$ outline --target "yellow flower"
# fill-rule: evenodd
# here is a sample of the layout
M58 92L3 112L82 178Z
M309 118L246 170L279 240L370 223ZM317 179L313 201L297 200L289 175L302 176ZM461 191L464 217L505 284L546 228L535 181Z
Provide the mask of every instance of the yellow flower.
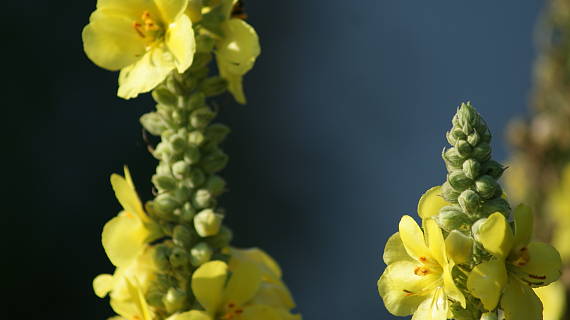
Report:
M289 310L294 304L287 291L283 293L284 285L278 291L262 289L263 283L271 283L278 287L283 284L279 279L280 271L277 265L269 256L257 249L244 250L232 249L232 257L229 264L221 261L212 261L204 264L195 271L192 277L192 289L198 301L206 311L193 310L175 315L171 320L212 320L216 319L229 320L300 320L300 316L291 314Z
M556 281L547 286L542 287L534 289L535 293L537 294L541 301L543 305L544 309L543 316L544 320L561 320L565 310L566 305L566 295L564 285L560 281Z
M147 304L144 295L150 284L156 277L156 268L153 262L153 250L147 249L138 256L130 265L126 266L118 267L113 275L107 274L102 274L96 277L93 282L93 287L96 294L102 298L110 293L110 303L113 310L123 318L131 320L137 319L142 320L151 320L153 312Z
M148 92L161 83L170 72L175 69L181 73L188 69L192 63L195 47L195 42L191 19L184 13L189 0L98 0L97 8L91 15L89 24L83 30L83 37L84 49L87 55L94 63L103 68L114 71L120 70L118 96L128 99L135 97L141 93Z
M113 264L117 267L130 266L144 248L147 242L159 236L154 230L153 223L144 212L142 204L136 192L129 170L126 166L124 169L125 177L115 174L111 175L111 182L117 198L121 204L124 210L117 216L106 223L103 229L102 236L102 243L106 253Z
M477 265L468 276L467 286L472 295L480 299L485 309L492 310L496 308L499 302L507 320L539 319L542 313L542 304L531 288L544 286L558 279L560 275L561 263L560 256L556 249L546 243L530 242L533 228L532 215L530 208L522 205L516 208L514 215L515 232L513 233L506 218L500 213L494 213L474 226L476 240L495 258Z
M441 186L436 186L431 188L423 194L419 201L417 210L419 216L423 219L427 219L437 215L442 207L452 205L444 199L441 194Z
M446 252L446 247L442 232L433 219L428 219L424 221L425 234L410 216L404 216L401 220L399 226L399 232L390 237L386 245L383 257L387 267L378 282L378 290L389 312L398 316L405 316L413 314L413 320L442 320L447 319L449 311L449 299L457 301L465 308L466 304L465 298L456 286L451 275L454 262L450 260Z
M231 1L232 6L230 6L226 3L226 16L227 20L222 24L223 37L216 42L216 54L219 71L221 76L228 81L228 89L239 103L244 104L247 102L243 91L242 78L253 66L261 51L258 36L254 28L243 20L238 18L231 18L231 9L238 0L225 0L227 2Z

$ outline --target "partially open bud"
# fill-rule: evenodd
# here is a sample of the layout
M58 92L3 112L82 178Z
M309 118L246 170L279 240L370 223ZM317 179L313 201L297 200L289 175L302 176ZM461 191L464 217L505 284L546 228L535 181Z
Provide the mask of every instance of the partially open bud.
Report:
M197 232L201 237L206 237L215 235L219 232L223 217L223 215L216 213L211 209L205 209L198 213L194 218L194 225Z
M473 239L466 236L458 230L452 230L449 234L445 241L447 251L448 255L452 258L455 263L460 264L468 263L471 260L473 251Z
M210 260L213 253L213 251L207 243L201 242L194 246L191 250L191 257L190 255L191 262L193 266L197 267L209 261Z

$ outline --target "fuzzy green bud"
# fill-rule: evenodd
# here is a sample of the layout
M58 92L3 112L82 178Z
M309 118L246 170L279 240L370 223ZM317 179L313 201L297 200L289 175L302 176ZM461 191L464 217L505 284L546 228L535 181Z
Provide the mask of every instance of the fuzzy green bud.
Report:
M204 142L205 138L202 132L198 131L199 130L194 130L188 134L188 143L194 146L199 146Z
M195 110L191 113L190 118L190 123L193 127L198 128L203 128L207 126L211 120L215 117L215 113L210 109L206 107L202 107Z
M195 164L199 162L201 155L199 150L198 147L191 145L193 146L189 146L185 152L184 156L184 160L190 164Z
M192 168L190 172L190 175L184 181L187 185L188 187L192 188L196 188L200 186L205 182L206 178L205 174L201 169L197 168Z
M474 180L478 177L480 172L481 166L479 162L475 160L471 159L467 159L463 164L462 168L465 175L466 176L471 179Z
M211 247L216 248L222 248L227 247L230 243L233 237L233 232L228 228L224 226L221 226L220 231L216 235L206 238L206 241Z
M191 251L190 260L193 266L197 267L207 262L211 259L213 252L213 251L208 244L204 242L200 242L191 249Z
M501 213L507 218L510 216L511 210L509 203L504 199L500 198L495 198L497 199L492 199L485 202L483 204L480 209L480 212L483 217L487 217L491 214L495 212L499 212Z
M213 152L208 154L203 158L201 163L202 167L205 171L209 173L213 173L217 172L221 170L226 166L229 159L227 155L220 150L217 150Z
M476 189L480 196L484 199L489 199L501 193L501 189L499 185L494 178L488 175L484 175L477 179L475 183Z
M448 167L455 168L461 168L464 160L464 157L460 155L456 148L452 148L448 149L444 149L442 155L443 158L448 166Z
M195 215L194 220L194 226L199 236L206 237L216 235L219 231L222 223L223 215L216 213L211 209L205 209Z
M159 190L163 190L168 191L175 189L177 187L177 183L175 179L173 177L166 175L162 175L155 174L152 178L153 183Z
M506 168L501 164L493 160L489 160L484 163L481 167L481 172L492 177L496 179L499 179L502 175Z
M154 203L154 207L159 215L163 216L167 216L169 214L180 205L175 199L174 197L167 193L162 193L164 194L160 194L155 198Z
M183 225L178 225L174 228L172 237L175 244L181 247L188 248L191 246L195 239L195 236L191 230L187 227Z
M186 223L190 223L192 222L196 212L194 208L192 206L190 202L187 202L182 206L181 211L180 218L182 222Z
M484 142L479 144L473 149L472 156L473 158L481 162L483 162L489 160L491 156L491 148L489 144Z
M445 200L453 203L457 202L458 196L459 198L460 193L452 188L450 184L446 181L442 186L442 195Z
M454 189L458 191L462 191L472 186L473 182L473 180L467 177L463 171L461 170L454 170L449 173L448 176L447 180L449 183L453 188Z
M166 88L164 87L159 87L152 91L152 96L156 102L163 105L170 106L177 106L178 98L178 97Z
M170 288L164 296L162 301L168 313L173 313L180 310L184 307L186 299L186 293L180 289L174 288Z
M184 152L188 144L187 145L186 137L180 134L174 134L170 139L170 143L173 151L178 154Z
M461 157L465 158L469 156L473 150L473 149L469 143L467 141L463 140L458 140L455 146L455 148Z
M198 93L191 95L188 102L190 107L190 109L194 110L195 109L201 108L206 106L206 98L204 94L202 93Z
M145 297L149 305L157 308L161 308L164 307L163 300L162 300L164 296L163 292L162 292L158 290L149 290Z
M182 179L190 173L190 164L185 161L176 161L172 166L172 172L174 176L178 179Z
M204 80L201 85L201 89L205 94L205 95L209 97L218 95L222 93L226 90L227 86L227 82L224 78L216 76L217 77L211 77Z
M469 134L468 138L467 136L467 141L471 146L475 146L479 143L480 139L480 137L477 131L472 132L474 133Z
M169 257L169 260L172 266L176 268L181 267L187 265L187 264L189 260L189 256L188 253L182 248L177 246L172 249L172 250Z
M480 204L480 198L478 194L472 190L468 189L464 191L463 191L458 198L458 201L463 211L470 215L475 215L477 212L479 208Z
M170 268L170 264L169 257L171 253L171 249L168 246L164 245L161 245L157 246L154 252L154 260L155 264L159 270L167 270Z
M461 232L457 230L452 230L449 234L445 240L446 248L448 254L456 264L461 264L467 263L471 260L473 251L473 239L468 237Z
M456 230L465 230L469 228L470 220L465 214L459 206L454 205L452 206L446 206L440 209L439 213L436 217L436 221L441 228L447 231Z
M224 190L226 186L226 183L224 179L217 175L213 175L208 178L208 179L206 183L205 188L214 196L220 195Z
M204 208L209 207L213 199L213 196L208 189L200 189L198 190L197 190L193 197L193 205L198 208Z
M154 135L159 136L167 129L167 125L160 114L156 112L153 112L142 115L140 119L141 125L149 132Z
M205 135L210 142L210 143L217 144L221 143L227 136L230 132L230 128L224 125L220 124L214 124L208 127L207 127L205 131Z

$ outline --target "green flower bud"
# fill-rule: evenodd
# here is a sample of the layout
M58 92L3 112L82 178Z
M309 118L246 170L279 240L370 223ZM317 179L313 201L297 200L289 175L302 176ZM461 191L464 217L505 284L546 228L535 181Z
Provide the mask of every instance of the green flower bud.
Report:
M230 132L230 128L224 125L220 124L214 124L206 128L205 133L206 138L208 139L210 143L217 144L221 143L227 136Z
M174 313L183 309L185 305L186 299L186 293L180 289L174 288L170 288L164 296L162 301L168 313Z
M198 131L199 130L194 130L188 134L188 143L194 146L199 146L204 142L205 138L202 132Z
M205 238L206 241L211 247L216 248L223 248L228 247L233 237L233 232L228 228L224 226L221 226L219 233L213 236Z
M171 73L169 77L165 80L165 85L166 89L170 90L175 95L179 96L183 95L184 90L176 77L175 73Z
M214 196L220 195L224 190L226 186L226 183L224 179L217 175L213 175L208 178L208 179L206 183L205 188Z
M227 82L224 78L217 76L213 76L215 77L210 77L204 80L201 85L201 90L209 97L218 95L224 93L227 88Z
M463 140L458 140L456 144L455 143L455 148L461 157L465 158L469 156L473 150L473 149L469 143L467 141Z
M455 171L451 171L448 175L447 180L449 183L453 188L454 189L458 191L462 191L472 186L473 182L473 180L467 177L463 171L461 170L456 170Z
M215 42L213 38L209 36L200 34L197 34L195 38L196 44L196 48L197 52L202 53L211 53L214 49Z
M200 186L205 182L206 178L205 174L204 173L201 169L197 168L192 168L190 172L190 174L188 178L184 180L185 184L189 187L192 188L196 188Z
M483 162L489 160L491 156L491 148L489 144L485 142L478 144L473 150L472 155L472 157L475 159L481 162Z
M209 207L213 198L213 196L208 189L198 189L194 195L193 200L193 205L199 209Z
M493 160L485 161L482 165L481 172L494 178L497 179L501 177L506 168L501 164Z
M460 193L452 188L450 184L446 181L442 186L442 195L445 200L453 203L457 202L458 196L459 198Z
M166 193L162 193L157 196L153 202L154 204L154 208L160 216L165 216L172 213L172 211L178 207L180 205L170 194Z
M440 209L439 213L436 217L436 221L440 227L448 232L454 230L468 230L471 222L469 218L465 214L460 207L455 205L453 206L446 206Z
M164 306L162 300L164 296L163 292L162 292L158 290L149 290L147 294L146 293L145 298L149 305L156 308L163 308Z
M165 87L158 87L152 91L152 96L156 102L163 105L172 106L177 106L178 101L178 97Z
M187 223L191 223L192 222L196 212L195 211L195 210L189 202L186 202L181 209L181 214L180 216L181 222Z
M191 145L186 151L184 155L184 160L190 164L195 164L199 162L201 155L198 147Z
M477 131L472 132L467 138L467 142L472 146L476 146L479 142L480 141L480 137Z
M462 264L470 262L472 257L473 251L473 240L457 230L452 230L449 234L445 240L446 248L448 254L456 264Z
M494 178L488 175L484 175L477 179L475 183L476 190L483 199L489 199L495 197L498 193L499 195L502 193L501 189L499 185Z
M221 170L226 166L229 159L227 155L220 150L218 150L213 152L206 155L201 161L201 165L204 170L209 173L213 173L217 172Z
M191 189L185 186L181 186L181 187L175 190L173 194L177 202L181 204L184 203L189 200L192 194L192 193Z
M153 153L153 155L156 159L161 160L168 161L171 157L173 153L171 148L169 144L164 142L160 142L156 147Z
M190 68L191 71L198 69L204 68L205 67L209 64L212 59L210 52L206 53L199 53L195 54L192 64Z
M200 237L206 237L216 235L219 231L222 223L223 215L216 213L211 209L205 209L195 215L194 220L194 225L195 229Z
M156 174L159 175L163 175L170 176L171 174L171 169L169 164L165 162L160 162L157 167L156 170Z
M155 112L150 112L141 116L140 121L141 125L148 131L152 134L158 136L168 128L167 124L159 113Z
M181 160L183 161L178 161L174 163L172 167L172 171L174 175L177 179L182 179L190 173L190 164L185 161Z
M206 107L206 98L204 94L200 92L193 94L189 98L188 102L190 109L193 110L200 108Z
M173 248L169 257L169 260L172 266L176 268L184 266L188 264L189 258L189 254L182 248L177 246Z
M463 164L463 171L466 176L471 179L476 179L479 175L481 167L480 163L478 161L471 159L467 159Z
M184 118L185 112L182 110L173 110L170 115L171 118L174 123L180 126L184 125L185 117Z
M190 118L190 123L193 127L198 128L202 128L206 127L215 116L215 114L210 108L206 107L202 107L195 110L191 113Z
M492 199L485 202L483 204L480 210L480 212L483 217L487 217L491 214L495 212L499 212L501 213L507 218L510 216L511 210L509 203L504 199L500 198L495 198L497 199Z
M480 320L498 320L498 316L496 312L489 312L482 314Z
M175 179L168 175L160 175L157 174L153 175L152 180L153 184L160 190L169 191L174 189L177 187L177 183Z
M210 261L211 257L212 257L213 251L207 243L201 242L200 242L191 249L190 261L193 266L197 267L209 261Z
M172 149L175 153L180 153L184 152L188 144L184 136L183 136L179 134L175 134L170 138L170 142Z
M475 215L477 212L479 208L480 204L480 198L478 194L472 190L468 189L468 190L463 191L458 198L458 201L463 211L470 215Z
M174 228L172 237L175 244L181 247L188 248L190 248L196 237L195 236L194 232L192 231L187 227L183 225L178 225Z
M464 157L460 155L456 148L452 148L448 149L444 149L442 155L443 158L448 166L448 167L455 168L461 168L464 160Z
M162 271L165 271L170 269L170 264L169 257L171 253L171 249L168 246L164 245L157 245L156 248L154 252L154 261L157 268Z

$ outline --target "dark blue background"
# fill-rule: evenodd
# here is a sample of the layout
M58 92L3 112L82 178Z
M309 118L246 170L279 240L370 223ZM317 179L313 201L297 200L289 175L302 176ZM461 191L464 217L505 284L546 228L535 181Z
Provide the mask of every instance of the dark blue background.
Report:
M380 257L386 238L395 231L401 214L415 214L416 202L424 190L443 181L444 169L440 156L453 113L460 102L470 99L484 116L495 134L495 158L504 159L508 155L502 134L509 119L525 112L532 82L532 65L536 55L532 35L543 1L411 1L338 0L247 1L247 11L262 40L262 55L245 82L250 105L244 107L229 103L222 106L222 120L234 129L225 146L232 160L225 172L230 191L221 201L230 213L226 221L235 231L237 246L262 246L279 261L305 319L389 319L376 290L376 282L384 267ZM5 3L0 22L5 86L3 92L3 169L2 250L3 292L9 294L7 312L25 318L101 319L111 314L106 302L92 294L91 279L99 273L112 271L99 241L102 225L120 210L107 179L112 172L120 172L123 164L129 164L142 197L150 198L150 179L155 164L142 141L138 117L154 107L149 97L127 102L115 97L117 75L97 68L83 55L80 33L96 3L92 1L25 1Z

